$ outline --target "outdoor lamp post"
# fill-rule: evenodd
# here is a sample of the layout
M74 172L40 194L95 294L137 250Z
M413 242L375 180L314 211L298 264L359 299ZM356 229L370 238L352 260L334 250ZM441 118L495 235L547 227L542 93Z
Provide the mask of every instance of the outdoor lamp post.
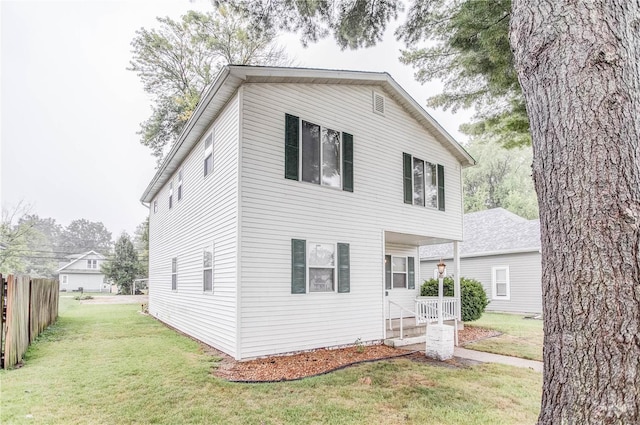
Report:
M443 326L443 280L446 269L446 265L442 260L437 264L438 274L438 283L439 281L438 290L438 324Z

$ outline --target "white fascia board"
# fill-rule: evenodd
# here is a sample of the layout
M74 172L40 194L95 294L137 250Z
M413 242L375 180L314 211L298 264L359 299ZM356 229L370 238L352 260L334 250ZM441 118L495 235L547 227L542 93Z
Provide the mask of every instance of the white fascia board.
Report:
M470 258L490 256L494 256L523 253L536 252L540 253L540 247L531 247L529 248L522 248L506 250L492 251L483 252L467 254L461 254L459 258ZM421 257L419 261L438 261L442 258L438 256L436 257ZM451 255L446 257L442 257L444 259L451 259Z

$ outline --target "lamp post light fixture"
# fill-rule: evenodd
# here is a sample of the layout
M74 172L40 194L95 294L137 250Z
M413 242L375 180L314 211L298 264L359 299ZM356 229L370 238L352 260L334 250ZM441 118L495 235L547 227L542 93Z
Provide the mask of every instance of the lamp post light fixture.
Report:
M439 282L438 289L438 325L443 325L443 280L446 269L446 265L442 260L437 264L438 274L438 284Z

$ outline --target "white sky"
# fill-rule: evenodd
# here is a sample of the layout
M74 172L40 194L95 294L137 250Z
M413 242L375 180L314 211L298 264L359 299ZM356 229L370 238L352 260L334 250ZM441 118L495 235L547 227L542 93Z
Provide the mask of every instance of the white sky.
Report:
M161 1L140 0L120 1L0 1L1 32L0 86L1 102L0 197L3 206L13 206L21 200L30 204L33 212L42 217L51 217L64 226L79 218L103 222L115 239L123 230L131 233L149 212L138 200L155 172L155 162L149 149L139 144L138 125L150 115L150 101L135 73L126 69L131 56L130 43L137 29L157 27L156 16L168 16L177 19L189 9L207 9L211 7L207 0L191 3L187 0ZM424 105L426 98L440 91L438 85L422 86L414 81L412 68L398 63L399 49L404 46L394 40L391 28L382 44L371 49L341 52L331 37L304 50L295 34L281 35L280 42L301 67L331 68L388 72L419 104ZM471 112L458 113L455 117L448 112L428 110L442 126L461 142L464 138L457 130L461 123L469 121Z

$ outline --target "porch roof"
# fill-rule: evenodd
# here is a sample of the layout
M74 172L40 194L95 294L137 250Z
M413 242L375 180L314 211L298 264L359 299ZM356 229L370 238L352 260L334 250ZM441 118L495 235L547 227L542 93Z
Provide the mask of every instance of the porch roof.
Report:
M455 241L452 239L447 239L424 235L413 234L409 234L391 231L385 231L385 243L414 246L420 246L450 243Z

